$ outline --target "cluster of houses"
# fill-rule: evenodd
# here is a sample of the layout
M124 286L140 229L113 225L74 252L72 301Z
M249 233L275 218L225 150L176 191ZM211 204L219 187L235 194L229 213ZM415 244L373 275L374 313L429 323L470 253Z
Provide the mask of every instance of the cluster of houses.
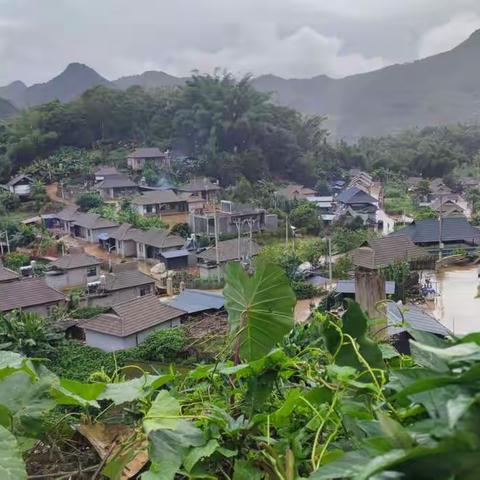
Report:
M373 180L372 176L365 172L354 169L350 173L350 179L348 183L341 180L332 182L330 186L334 194L326 196L318 196L314 190L300 185L291 184L277 191L276 195L290 201L297 200L305 200L314 203L317 207L321 219L328 224L337 222L341 220L358 219L363 225L367 226L384 235L394 232L395 219L387 214L383 209L383 191L381 183Z

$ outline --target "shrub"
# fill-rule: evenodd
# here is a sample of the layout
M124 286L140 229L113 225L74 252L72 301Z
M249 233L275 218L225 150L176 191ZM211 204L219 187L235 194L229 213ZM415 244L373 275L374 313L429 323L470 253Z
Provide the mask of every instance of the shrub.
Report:
M184 349L186 336L183 328L177 327L174 328L162 329L149 335L141 344L125 352L125 356L131 359L135 360L158 361L162 362L175 360Z
M178 235L184 238L188 238L191 232L188 223L179 223L174 225L171 229L170 233L173 234Z
M76 203L80 208L84 212L88 211L92 209L99 208L103 206L104 202L100 195L96 192L86 192L81 195L77 198Z
M309 299L314 297L319 294L319 289L313 285L305 281L299 280L301 281L292 281L291 286L298 300L305 299Z
M4 260L4 266L11 269L18 271L21 267L27 265L31 258L27 255L19 252L12 252L5 255Z
M85 307L79 308L72 312L71 316L76 319L88 319L96 316L105 312L107 309L106 307L96 306L87 306L89 307Z

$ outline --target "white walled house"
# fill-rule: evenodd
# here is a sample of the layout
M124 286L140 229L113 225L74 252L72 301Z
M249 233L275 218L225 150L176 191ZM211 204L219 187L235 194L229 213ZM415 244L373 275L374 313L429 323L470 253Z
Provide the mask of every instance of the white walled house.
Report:
M26 175L21 174L13 178L6 184L10 192L17 195L21 198L25 198L30 196L32 187L35 181L30 177Z
M99 348L105 351L112 351L130 348L134 347L143 342L148 335L160 329L180 326L182 318L187 312L160 302L158 298L153 295L148 295L112 306L107 312L80 323L79 326L84 329L86 344L90 346Z

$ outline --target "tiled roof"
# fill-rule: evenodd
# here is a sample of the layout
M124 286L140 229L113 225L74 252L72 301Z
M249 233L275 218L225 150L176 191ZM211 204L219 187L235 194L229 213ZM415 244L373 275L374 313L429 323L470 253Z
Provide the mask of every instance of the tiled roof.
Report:
M345 190L339 194L336 198L336 200L342 203L347 204L355 204L362 203L373 204L377 203L377 200L367 193L357 187L352 187Z
M224 299L223 295L200 290L190 289L186 289L176 297L168 302L169 305L182 310L190 314L210 310L218 310L224 307Z
M95 176L102 176L119 175L119 172L116 167L112 166L102 166L97 170L95 172Z
M63 256L52 262L50 265L60 270L66 270L87 267L91 266L100 265L101 261L95 257L84 252L80 253L67 254Z
M137 197L132 200L132 203L138 205L151 205L160 204L181 202L187 199L184 195L180 195L176 193L173 190L170 189L166 190L152 190L147 192L142 195Z
M119 174L117 175L112 175L105 177L106 178L95 186L96 189L117 188L137 187L136 183L126 176Z
M185 314L185 311L170 306L161 302L153 295L147 295L123 303L112 306L107 313L94 317L81 323L80 326L85 329L120 337L124 337L129 336L156 326L171 320L179 318Z
M446 241L455 242L465 242L473 244L480 244L480 229L472 226L465 217L457 216L459 217L448 217L442 219L442 232L441 239L444 243ZM411 224L388 235L391 237L393 236L406 235L410 237L414 243L432 243L439 242L439 219L427 219L423 220L415 221Z
M224 262L238 259L238 239L227 240L218 242L219 260L220 262ZM252 256L257 255L262 248L257 243L246 238L241 238L240 243L240 255L242 258L249 254L250 250L252 252ZM216 247L211 247L198 254L197 257L206 261L216 261Z
M70 205L72 206L67 206L60 211L53 215L57 218L64 221L73 221L79 214L79 207L74 205Z
M421 309L413 305L400 306L390 301L387 306L388 332L389 336L401 333L412 329L431 333L439 335L446 336L450 334L450 331L435 318Z
M161 152L158 148L154 147L152 148L138 148L128 155L128 157L133 158L154 158L163 157L165 154Z
M121 290L154 283L154 279L147 275L137 270L127 270L118 272L105 275L105 289L108 291L114 291Z
M186 192L210 191L220 190L220 187L205 177L195 177L185 184L179 187L178 186L178 190Z
M180 247L184 245L185 241L182 237L175 235L170 235L167 229L153 229L146 231L135 229L132 239L138 242L144 243L144 244L159 248Z
M283 197L287 199L300 198L304 198L307 196L312 196L316 195L316 191L302 185L296 184L289 184L282 188L277 191L277 195Z
M77 213L74 219L74 224L86 228L96 229L103 228L109 228L119 226L116 222L103 218L99 214L85 213Z
M31 183L35 182L34 181L32 178L27 175L21 174L18 175L9 180L6 185L9 186L13 186L15 185L22 180L27 180Z
M123 223L113 232L109 234L110 238L111 238L119 240L132 240L133 238L134 233L136 229L133 228L131 224L125 223Z
M376 269L385 267L396 262L416 260L425 257L425 253L421 248L417 247L409 237L405 235L397 235L399 236L384 237L376 239L370 240L367 244L352 251L352 259L355 266L371 269Z
M7 282L18 279L19 275L15 272L11 270L0 265L0 282Z
M65 300L65 296L60 292L48 286L43 278L34 278L12 282L0 283L0 312L9 311L15 309L31 307L46 304L53 303Z

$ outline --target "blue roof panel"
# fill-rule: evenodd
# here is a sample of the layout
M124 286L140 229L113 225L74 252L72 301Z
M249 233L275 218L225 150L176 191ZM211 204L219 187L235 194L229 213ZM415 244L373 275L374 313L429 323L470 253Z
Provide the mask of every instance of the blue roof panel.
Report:
M192 289L186 289L168 303L171 306L183 310L190 314L210 310L218 310L224 307L224 298L222 294L213 293L205 291Z

